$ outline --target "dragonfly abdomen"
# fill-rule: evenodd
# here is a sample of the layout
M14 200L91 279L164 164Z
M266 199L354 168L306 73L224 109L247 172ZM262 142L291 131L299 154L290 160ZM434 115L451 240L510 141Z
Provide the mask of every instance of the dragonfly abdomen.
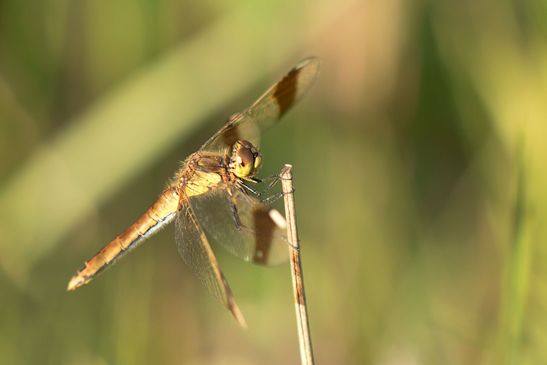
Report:
M125 253L134 248L140 243L155 233L174 219L178 208L179 200L179 195L175 187L170 187L163 192L152 206L133 224L104 247L95 255L73 276L68 285L68 290L74 290L83 285L88 283L97 275L118 259L122 257Z

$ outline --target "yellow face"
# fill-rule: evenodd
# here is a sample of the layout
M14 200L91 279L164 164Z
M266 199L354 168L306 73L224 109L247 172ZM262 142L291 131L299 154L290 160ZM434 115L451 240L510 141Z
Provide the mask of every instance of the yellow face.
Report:
M262 163L262 158L260 153L256 147L251 143L245 140L239 140L233 145L232 154L230 160L230 168L234 175L245 180L253 181L252 177L256 174Z

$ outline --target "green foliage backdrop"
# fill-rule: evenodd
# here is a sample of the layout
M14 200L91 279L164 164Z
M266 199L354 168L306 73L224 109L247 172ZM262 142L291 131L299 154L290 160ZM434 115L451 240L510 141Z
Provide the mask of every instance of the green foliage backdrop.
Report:
M84 261L140 215L155 198L180 163L235 111L242 109L301 58L313 54L322 59L322 72L311 93L263 140L264 176L274 174L286 161L294 165L297 206L313 342L319 364L542 364L547 356L547 243L547 102L547 4L533 1L428 1L420 2L359 0L200 2L166 0L95 2L0 0L0 363L5 364L285 364L299 361L288 265L266 269L242 263L218 248L218 255L250 327L242 331L229 314L206 293L177 256L170 226L86 287L69 294L65 290L68 279Z

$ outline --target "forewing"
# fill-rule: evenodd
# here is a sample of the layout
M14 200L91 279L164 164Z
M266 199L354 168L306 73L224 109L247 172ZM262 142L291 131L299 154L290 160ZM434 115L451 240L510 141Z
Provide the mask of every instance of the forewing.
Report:
M184 261L210 292L228 308L236 319L242 326L246 326L245 320L235 300L230 287L221 270L217 260L212 250L207 237L195 214L191 205L184 203L175 220L176 232L176 239L178 250Z
M207 236L213 245L222 245L232 254L246 261L262 265L275 265L286 261L288 256L287 241L285 237L285 221L282 215L276 210L265 205L255 197L231 185L228 185L190 199L190 203L197 218L201 222Z
M316 58L311 57L303 60L290 70L288 74L270 88L247 109L241 113L236 113L228 120L227 124L207 141L201 148L205 150L213 151L224 150L231 147L236 141L242 139L247 140L257 146L260 144L260 134L266 129L277 122L294 104L302 98L312 85L318 74L320 61Z

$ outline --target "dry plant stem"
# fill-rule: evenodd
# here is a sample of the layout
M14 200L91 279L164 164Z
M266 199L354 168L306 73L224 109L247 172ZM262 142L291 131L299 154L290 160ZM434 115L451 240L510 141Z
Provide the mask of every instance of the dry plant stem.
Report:
M287 224L287 233L289 244L290 259L293 288L295 299L295 307L301 360L301 364L312 365L314 361L307 312L303 274L300 257L299 241L297 231L295 209L292 180L292 166L286 163L280 174L284 198L285 209L285 213Z

